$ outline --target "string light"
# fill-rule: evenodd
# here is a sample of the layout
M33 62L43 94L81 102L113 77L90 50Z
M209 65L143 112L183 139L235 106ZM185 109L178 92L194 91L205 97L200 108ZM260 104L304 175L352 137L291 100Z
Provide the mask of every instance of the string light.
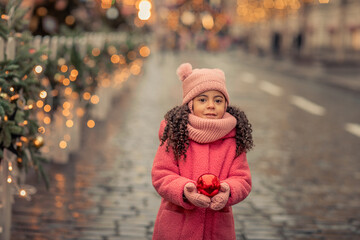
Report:
M143 57L148 57L150 55L150 51L149 47L145 46L142 46L139 51L140 55Z
M13 170L12 163L10 161L8 164L8 170L11 172Z
M44 106L44 111L46 112L50 112L51 110L51 106L48 104Z
M50 117L46 116L45 118L44 116L43 122L48 125L49 123L50 125L51 121Z
M42 108L44 106L44 102L42 100L38 100L36 103L36 105L38 108Z
M7 181L9 184L12 183L12 180L11 176L8 176Z
M87 125L89 128L94 128L95 126L95 121L91 120L88 120Z
M47 97L47 92L44 90L42 90L39 95L39 97L43 99Z
M36 67L35 65L34 71L38 74L39 74L43 71L43 67L41 65L37 65Z
M60 140L59 146L61 149L65 149L67 146L67 145L66 141L62 140L61 142Z
M94 48L92 51L92 55L95 56L95 57L100 55L100 49L98 48Z
M27 192L23 189L21 189L20 192L20 196L25 197L27 194Z
M64 73L68 71L68 67L66 65L62 65L60 69L60 71Z
M66 126L69 128L73 127L74 124L72 120L70 119L66 121Z
M83 95L83 99L86 100L90 100L91 96L92 95L88 92L84 92Z
M98 96L97 95L93 95L90 100L91 103L94 104L98 104L100 100Z

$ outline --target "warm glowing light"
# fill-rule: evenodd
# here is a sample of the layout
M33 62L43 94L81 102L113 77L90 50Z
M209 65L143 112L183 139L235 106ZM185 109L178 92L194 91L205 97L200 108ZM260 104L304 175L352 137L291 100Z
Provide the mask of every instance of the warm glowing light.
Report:
M89 92L85 92L84 94L83 92L83 99L85 100L89 100L91 98L91 94Z
M41 136L37 136L34 140L33 142L35 146L35 147L39 148L43 146L44 142L44 138Z
M38 74L39 74L43 71L43 67L41 65L37 65L36 67L35 65L34 71Z
M203 16L202 20L202 24L205 29L210 30L212 29L214 25L214 21L212 16L209 14L207 14Z
M66 126L69 128L73 127L74 124L73 121L69 119L69 120L66 121Z
M151 10L152 6L151 2L150 2L146 0L141 0L139 4L139 8L138 17L140 20L148 20L151 16Z
M44 61L48 60L48 56L45 54L44 53L41 57L42 60Z
M121 58L117 55L115 54L111 56L111 62L115 64L118 63L119 63L120 59Z
M93 95L90 100L91 103L94 104L98 104L100 100L98 96L97 95Z
M70 87L66 87L64 91L65 95L71 95L72 93L72 88Z
M68 103L67 101L63 103L63 108L66 109L70 109L71 105L69 101Z
M63 81L63 84L64 86L68 86L70 84L70 80L67 78L66 77Z
M95 122L92 120L88 120L87 125L89 128L94 128L95 126Z
M191 25L195 22L196 18L194 14L190 11L184 11L181 16L181 20L183 24L190 26Z
M62 112L63 116L67 117L68 115L69 117L70 113L69 109L64 109Z
M64 73L68 71L68 67L66 65L62 65L60 68L60 71Z
M138 64L133 64L130 68L130 70L131 74L136 75L140 74L141 70L140 66L136 65Z
M283 0L275 0L275 7L276 9L280 9L280 10L285 8L285 4Z
M148 57L150 54L150 48L146 46L142 46L139 51L140 55L143 57Z
M42 7L38 8L36 12L38 16L43 17L47 15L48 11L45 7Z
M43 99L47 97L47 93L44 89L43 91L41 91L39 95L41 99L42 98Z
M61 149L65 149L67 146L67 142L63 140L59 142L59 146Z
M263 4L265 8L274 8L274 4L273 0L264 0L264 3Z
M38 100L36 103L36 105L38 108L42 108L44 106L44 102L42 100Z
M151 16L151 12L149 11L139 11L138 16L139 19L145 21L143 20L148 20Z
M8 169L10 171L14 170L13 169L12 164L13 163L9 162Z
M48 104L44 106L44 111L46 112L50 112L51 110L51 106Z
M71 71L70 75L76 77L77 77L79 73L78 70L74 69L72 70Z
M8 20L9 18L9 16L8 15L2 14L1 17L1 19Z
M8 175L7 181L8 183L12 183L12 178L9 176Z
M321 4L325 4L329 3L329 0L319 0L320 5Z
M14 90L14 88L12 87L10 87L10 91L13 92Z
M57 62L59 66L65 65L66 61L64 58L59 58Z
M45 132L46 131L44 127L39 127L38 130L39 133L44 134Z
M95 56L99 56L100 54L100 49L98 48L94 48L92 51L92 55Z
M4 121L8 121L8 116L5 115L4 117Z
M20 196L25 197L27 194L25 190L23 189L21 190L20 191Z
M51 121L50 117L46 116L45 118L44 116L43 122L48 125L49 123L50 125Z
M101 6L104 10L105 9L111 8L113 1L114 0L101 0Z
M70 75L69 77L70 81L75 81L77 78L78 77L74 76Z
M33 105L26 105L28 106L24 106L24 110L26 110L33 109Z
M10 98L11 101L15 100L19 98L19 94L16 94L11 97ZM23 101L20 102L23 104Z
M75 22L75 17L71 15L67 16L65 19L65 23L68 25L73 25Z

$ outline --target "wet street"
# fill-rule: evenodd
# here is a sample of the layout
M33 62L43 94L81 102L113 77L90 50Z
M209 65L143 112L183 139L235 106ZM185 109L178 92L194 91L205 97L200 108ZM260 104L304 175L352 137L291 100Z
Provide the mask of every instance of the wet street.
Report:
M47 167L51 181L51 187L49 191L44 188L43 183L33 176L30 180L39 190L30 202L17 198L13 206L12 240L74 239L85 240L136 240L151 239L155 219L160 202L160 198L152 187L150 172L158 144L158 131L160 122L167 110L181 103L182 95L181 83L174 72L182 62L191 62L194 68L219 68L224 71L232 105L236 105L244 110L253 127L255 149L247 154L253 180L253 189L248 198L234 206L237 239L247 240L310 239L351 240L360 238L360 134L358 129L360 124L360 94L311 80L311 76L318 76L324 73L315 68L307 68L269 59L260 59L235 51L224 53L190 52L175 54L170 52L155 54L145 61L143 75L127 83L126 89L114 99L113 108L106 121L96 123L95 129L86 129L83 136L83 148L72 156L68 164L51 164Z

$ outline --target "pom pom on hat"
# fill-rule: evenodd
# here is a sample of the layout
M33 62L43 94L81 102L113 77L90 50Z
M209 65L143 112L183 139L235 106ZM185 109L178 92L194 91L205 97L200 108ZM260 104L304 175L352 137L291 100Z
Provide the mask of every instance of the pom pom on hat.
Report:
M205 68L199 69L192 69L192 65L189 63L182 63L178 68L176 72L179 78L182 82L183 92L183 105L188 103L197 96L202 93L211 90L216 90L221 92L225 96L227 104L231 103L230 102L228 93L226 88L225 79L225 75L223 71L219 69L209 69Z
M176 72L180 80L183 81L192 73L192 65L189 63L184 63L182 64L181 64L178 68Z

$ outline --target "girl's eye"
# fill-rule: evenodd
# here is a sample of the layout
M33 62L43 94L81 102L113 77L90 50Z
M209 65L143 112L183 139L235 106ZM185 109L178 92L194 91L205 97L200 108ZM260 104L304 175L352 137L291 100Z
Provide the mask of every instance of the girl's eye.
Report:
M203 98L200 98L199 100L200 102L204 102L207 101Z
M222 100L218 99L219 100L215 100L216 103L222 103Z

